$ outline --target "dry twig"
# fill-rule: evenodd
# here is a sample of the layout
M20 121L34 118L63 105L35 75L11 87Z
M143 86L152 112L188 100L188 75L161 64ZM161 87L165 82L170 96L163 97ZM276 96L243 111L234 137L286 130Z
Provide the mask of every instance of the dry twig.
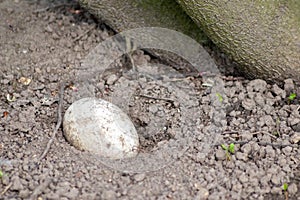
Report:
M78 36L72 41L75 42L79 40L84 36L88 34L90 32L96 28L96 26L93 26Z
M265 131L256 131L258 132L248 133L250 134L254 136L254 135L263 134L269 135L271 138L276 139L278 138L274 135L272 135L272 134ZM238 138L242 136L239 134L239 131L231 130L228 131L225 131L221 134L226 135L237 134L237 136L232 136L234 137L238 137Z
M239 141L231 140L226 142L227 143L231 143L243 145L248 143L250 142L254 142L258 144L258 145L265 146L271 146L275 148L281 148L288 147L299 148L299 145L297 144L283 144L279 143L263 142L256 142L252 140ZM215 146L219 146L224 143L223 141L223 143L219 143L214 145Z
M272 134L265 131L258 131L250 134L253 134L251 135L265 134L270 136L271 138L276 139L277 139L277 137L273 135Z
M1 193L1 195L4 195L12 185L12 182L10 182L8 186L7 184L7 186Z
M43 153L39 158L39 160L41 160L45 157L49 150L59 128L60 128L62 121L62 112L63 102L64 90L65 84L63 83L61 83L59 95L59 102L57 114L57 123L55 128L49 141L48 142L46 147Z
M158 100L165 101L169 102L174 103L174 100L167 98L152 97L152 96L140 94L140 95L137 96L141 97L146 98L154 100Z

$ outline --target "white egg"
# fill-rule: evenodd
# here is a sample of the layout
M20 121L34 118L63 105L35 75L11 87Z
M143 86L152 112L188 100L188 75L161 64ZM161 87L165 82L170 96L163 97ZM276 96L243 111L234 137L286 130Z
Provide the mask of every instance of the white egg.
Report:
M129 117L119 108L115 105L101 99L91 98L83 98L73 103L67 110L64 117L63 128L65 137L72 145L81 150L85 150L107 158L115 159L119 159L133 157L137 155L137 151L136 150L139 145L138 135L134 126Z

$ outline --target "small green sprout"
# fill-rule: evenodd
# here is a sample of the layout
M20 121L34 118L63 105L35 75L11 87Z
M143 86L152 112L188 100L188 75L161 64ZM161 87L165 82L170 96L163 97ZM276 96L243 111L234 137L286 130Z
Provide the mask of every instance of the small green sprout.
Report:
M220 102L223 102L223 98L221 94L220 93L216 93L217 96Z
M235 144L231 143L228 147L224 144L221 144L221 146L225 151L227 159L228 160L230 161L231 159L230 153L233 154L235 153Z
M288 184L286 183L284 183L282 187L283 191L284 191L285 199L288 200L288 190L287 192L288 188Z
M297 97L296 93L291 93L288 98L291 102L292 101Z
M229 152L233 154L234 154L235 150L235 146L232 142L229 146Z
M0 179L2 179L3 175L3 173L1 169L0 171Z
M288 184L286 183L284 183L282 187L283 189L283 191L287 191L288 189Z

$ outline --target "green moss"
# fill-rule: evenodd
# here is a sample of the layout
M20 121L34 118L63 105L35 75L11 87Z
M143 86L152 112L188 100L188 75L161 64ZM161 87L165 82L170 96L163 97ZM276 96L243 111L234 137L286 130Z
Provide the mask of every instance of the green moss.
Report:
M119 32L125 30L133 28L148 27L161 27L170 29L178 31L183 33L191 37L199 42L199 43L204 44L208 42L208 38L190 18L183 10L178 3L174 0L129 0L125 1L121 0L80 0L81 5L87 8L91 13L95 15L104 22L110 26L115 30Z
M145 11L151 15L147 16L144 15L147 20L155 21L156 20L158 21L157 25L172 29L183 33L195 39L202 44L208 43L208 38L203 32L190 18L184 11L176 1L172 0L135 0L135 6L142 8ZM155 24L155 22L151 22L151 23Z
M295 20L298 25L298 29L300 26L300 1L298 0L289 0L287 5L289 10L291 11L290 14L291 12L294 16Z
M300 81L300 59L299 55L300 51L299 45L300 31L300 0L270 0L258 1L246 0L242 1L238 0L225 1L221 0L177 0L196 23L202 26L204 31L217 46L233 58L240 66L241 71L247 76L265 79L265 80L281 82L285 78L293 78Z

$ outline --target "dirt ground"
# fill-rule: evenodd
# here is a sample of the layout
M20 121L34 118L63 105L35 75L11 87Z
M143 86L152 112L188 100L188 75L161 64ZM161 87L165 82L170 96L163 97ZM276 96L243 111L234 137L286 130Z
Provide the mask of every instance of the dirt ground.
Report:
M98 21L98 23L74 1L44 0L0 0L0 122L0 199L213 199L300 199L300 92L293 80L286 80L282 85L268 84L262 80L247 80L242 78L222 75L215 77L223 82L223 91L211 88L207 79L178 72L171 67L160 64L159 61L139 50L132 56L139 72L139 76L133 76L130 64L126 58L120 58L104 73L93 76L89 81L93 88L93 95L107 100L117 105L128 114L136 126L140 139L139 155L133 159L112 161L78 150L64 139L62 127L58 130L47 154L40 159L54 131L59 119L57 116L59 103L63 102L62 115L75 99L82 97L83 88L78 78L81 64L91 50L114 33ZM234 153L222 149L221 143L228 147L230 143L234 143ZM216 58L220 68L226 59L220 54ZM59 98L61 83L64 87L64 98ZM282 189L286 182L288 190Z

